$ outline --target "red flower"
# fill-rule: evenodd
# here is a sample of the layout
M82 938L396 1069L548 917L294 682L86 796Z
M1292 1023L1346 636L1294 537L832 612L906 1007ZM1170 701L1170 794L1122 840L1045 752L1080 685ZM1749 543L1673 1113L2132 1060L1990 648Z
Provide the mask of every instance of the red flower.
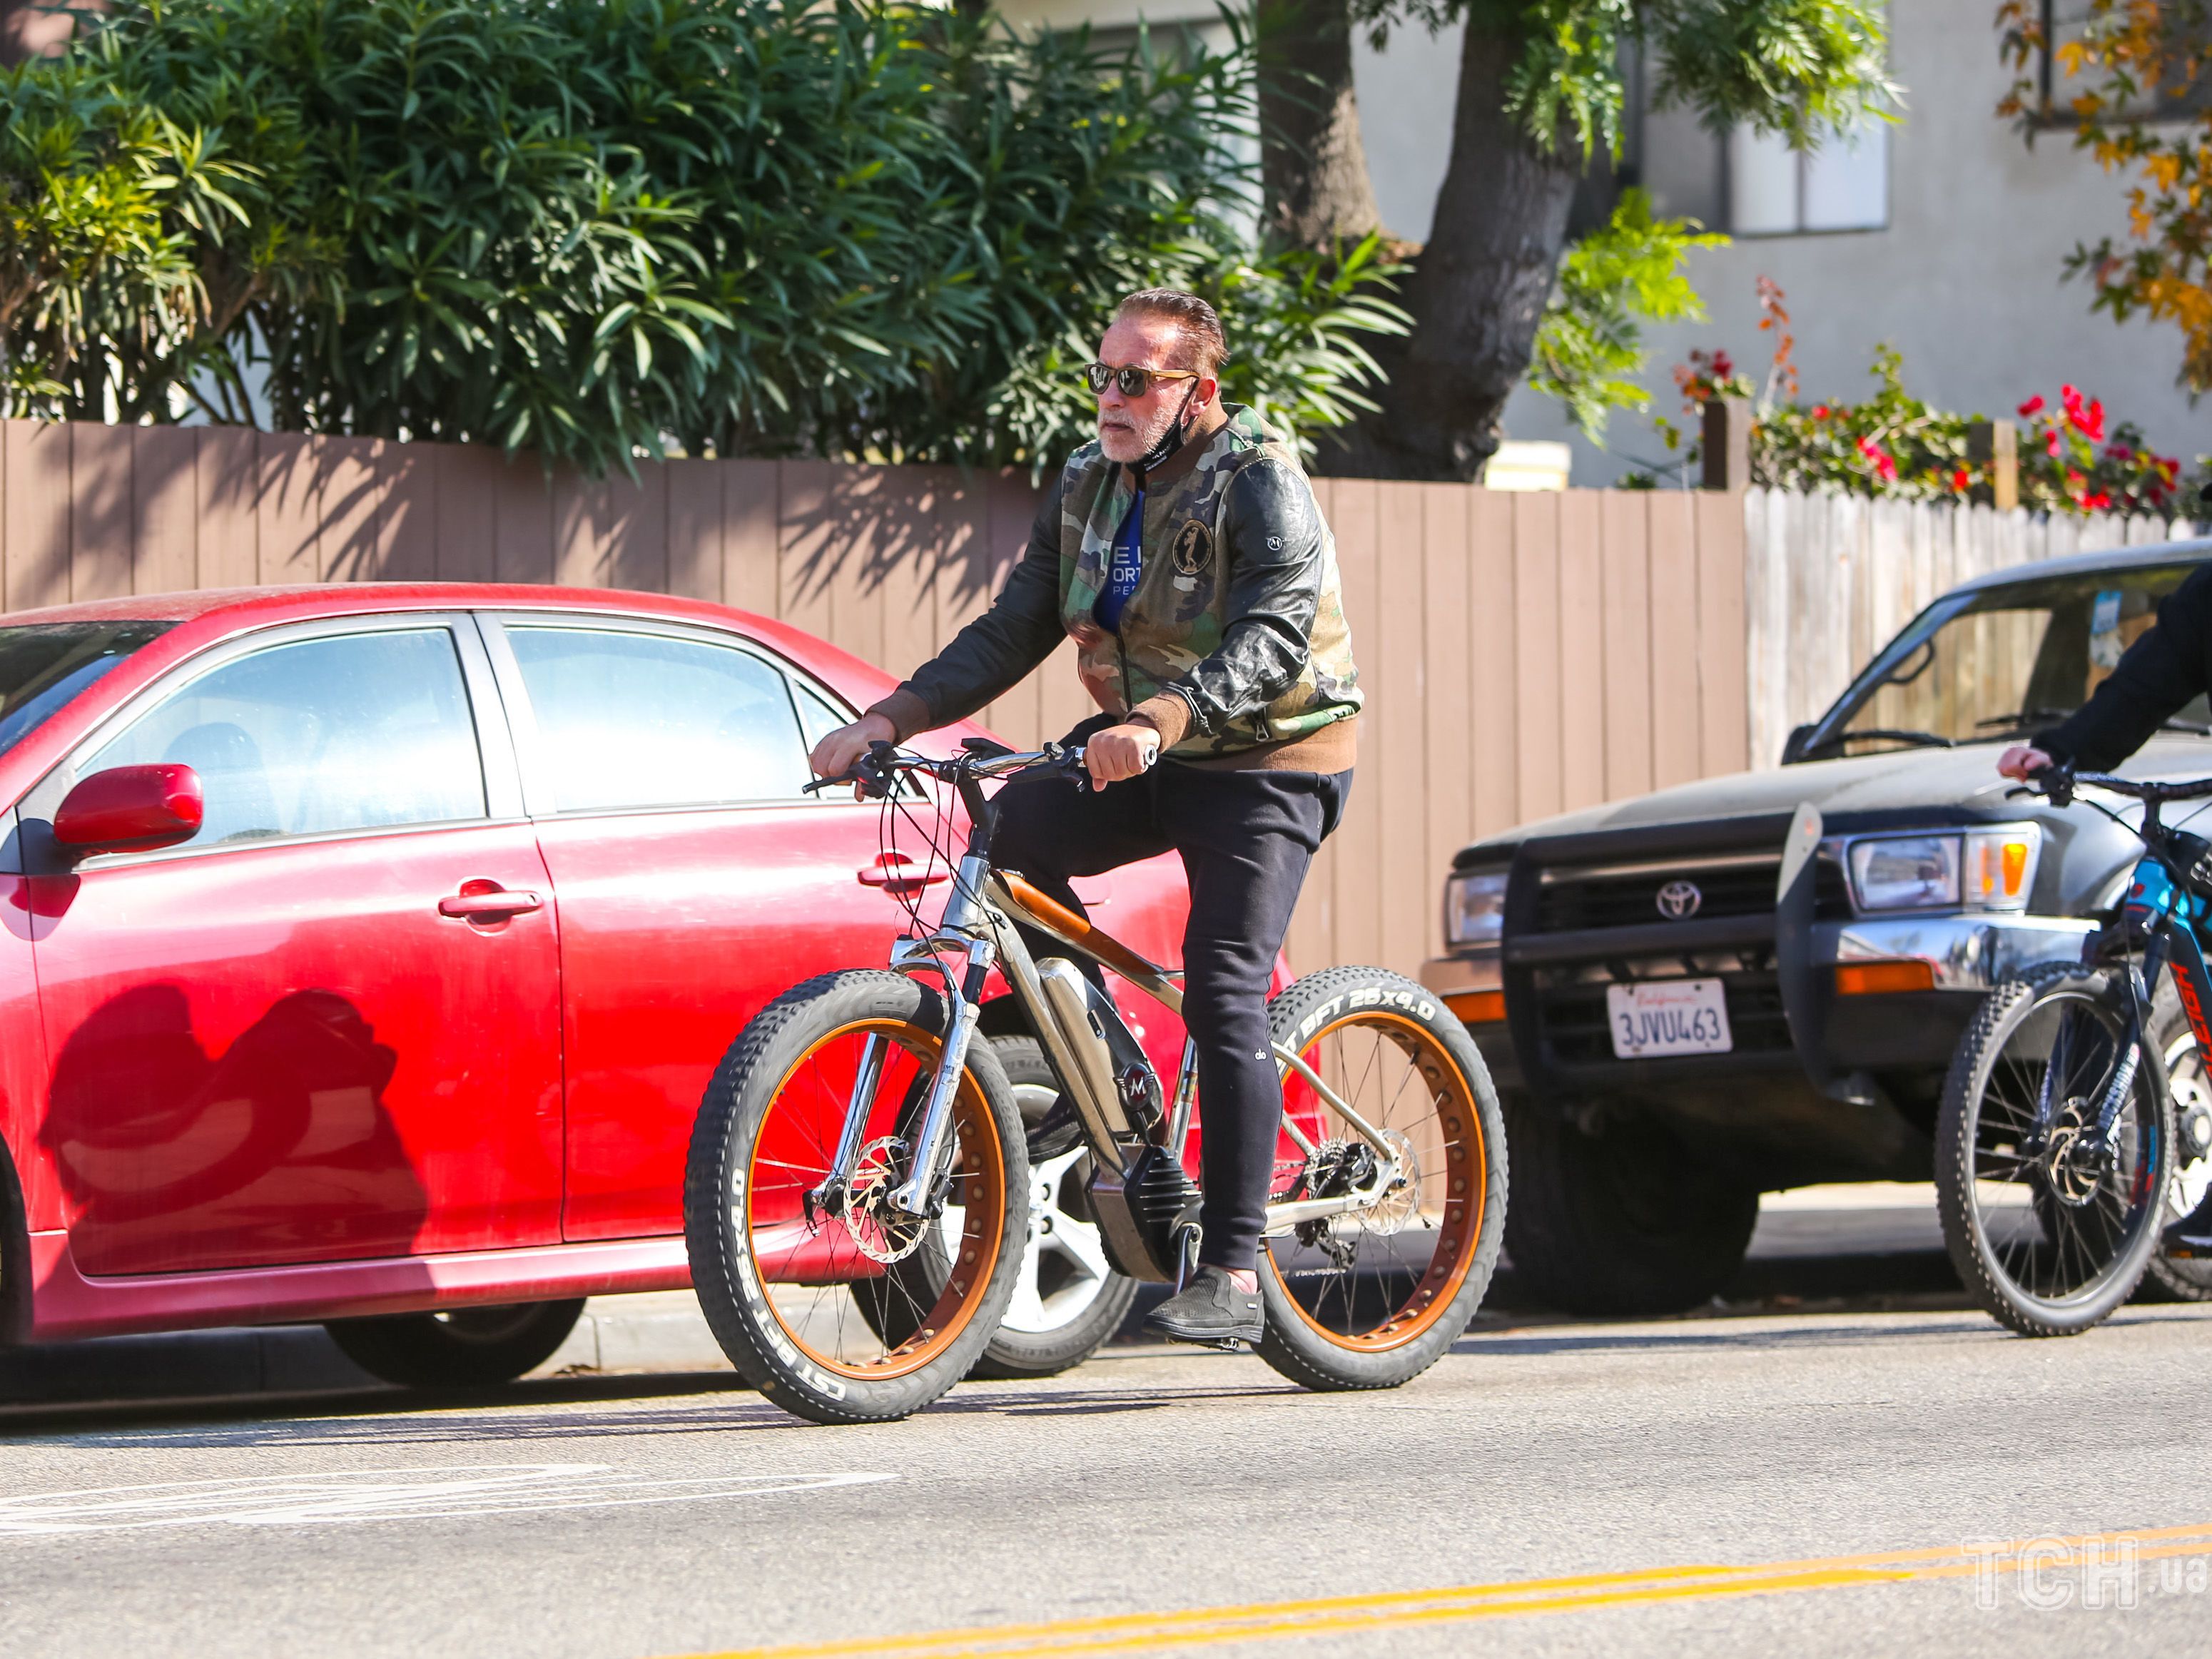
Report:
M2062 441L2060 428L2055 426L2046 430L2045 440L2047 453L2052 458L2057 458L2062 453Z
M2083 505L2093 510L2103 510L2109 509L2112 504L2112 497L2108 492L2100 491L2085 498Z
M1811 417L1816 421L1827 419L1831 411L1826 404L1814 404L1810 412Z
M1893 459L1870 436L1863 436L1856 441L1856 447L1863 457L1870 464L1878 477L1884 483L1893 483L1897 477L1897 468Z
M2032 417L2045 407L2045 401L2039 394L2032 396L2018 406L2017 414L2024 419Z
M1723 349L1714 351L1711 361L1711 372L1716 380L1726 380L1733 374L1733 361Z
M2100 399L2090 401L2084 409L2078 402L2068 409L2068 420L2085 437L2094 442L2102 441L2105 435L2104 419L2104 407Z
M2135 452L2126 446L2115 443L2107 449L2107 459L2124 463L2129 461L2134 458Z
M1963 467L1954 470L1951 481L1951 487L1954 492L1964 493L1969 489L1970 475L1968 470Z
M2072 384L2062 385L2062 403L2067 413L2070 415L2078 410L2082 405L2082 394Z
M2083 488L2087 481L2084 474L2078 471L2069 468L2066 474L2068 487L2070 491L2078 492Z

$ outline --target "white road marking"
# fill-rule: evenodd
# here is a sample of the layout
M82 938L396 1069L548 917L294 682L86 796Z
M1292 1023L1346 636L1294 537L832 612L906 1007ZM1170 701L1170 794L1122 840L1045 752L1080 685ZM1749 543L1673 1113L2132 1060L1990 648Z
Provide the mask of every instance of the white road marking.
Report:
M540 1463L328 1471L315 1474L182 1481L0 1498L0 1536L65 1534L204 1525L251 1526L320 1525L725 1500L878 1482L896 1478L888 1474L732 1474L677 1477L626 1473L600 1463Z

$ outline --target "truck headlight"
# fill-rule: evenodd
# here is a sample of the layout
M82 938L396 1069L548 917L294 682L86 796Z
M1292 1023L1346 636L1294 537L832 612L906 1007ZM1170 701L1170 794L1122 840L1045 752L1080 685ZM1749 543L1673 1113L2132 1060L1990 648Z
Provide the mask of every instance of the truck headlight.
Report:
M1508 872L1498 871L1454 875L1445 884L1444 932L1448 946L1496 946L1500 943Z
M2038 825L2027 824L1970 830L1858 839L1850 844L1849 864L1854 895L1861 911L1881 911L1913 908L1958 908L2018 912L2027 907L2039 855L2041 835Z

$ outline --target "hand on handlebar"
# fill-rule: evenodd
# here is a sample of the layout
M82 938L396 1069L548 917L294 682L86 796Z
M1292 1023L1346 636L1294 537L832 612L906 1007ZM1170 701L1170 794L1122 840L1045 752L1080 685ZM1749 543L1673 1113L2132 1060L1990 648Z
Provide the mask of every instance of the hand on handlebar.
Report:
M2051 756L2030 744L2015 744L2006 749L1997 761L1997 769L2002 775L2025 781L2055 764Z
M857 763L870 753L873 744L895 742L897 734L888 720L880 714L870 714L825 734L815 746L809 758L810 769L822 780L839 780L852 775ZM860 786L855 782L856 799L862 793Z
M1160 748L1160 733L1149 725L1129 723L1112 726L1087 738L1082 758L1095 788L1142 775L1157 762Z

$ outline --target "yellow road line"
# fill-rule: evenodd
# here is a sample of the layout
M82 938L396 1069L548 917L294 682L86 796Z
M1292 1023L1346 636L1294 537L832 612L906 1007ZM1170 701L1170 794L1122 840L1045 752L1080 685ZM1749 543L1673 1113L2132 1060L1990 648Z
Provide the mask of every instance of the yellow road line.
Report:
M723 1651L688 1659L952 1659L956 1656L992 1656L1089 1655L1310 1637L1332 1632L1571 1611L1595 1607L1960 1577L1991 1569L1982 1555L1956 1546L1732 1565L1687 1564L1645 1570L1176 1611L1164 1611ZM2212 1522L2189 1525L2021 1540L1993 1548L1998 1571L2028 1543L2073 1551L2129 1545L2136 1561L2212 1553Z

